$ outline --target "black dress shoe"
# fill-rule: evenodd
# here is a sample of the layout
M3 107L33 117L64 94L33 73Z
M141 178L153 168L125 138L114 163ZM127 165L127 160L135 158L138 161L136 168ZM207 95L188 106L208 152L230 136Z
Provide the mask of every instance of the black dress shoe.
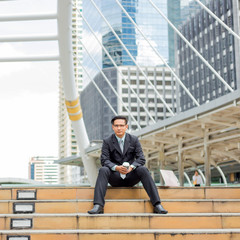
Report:
M93 208L89 211L87 212L90 214L103 214L104 212L104 210L102 206L97 204L95 204Z
M168 212L169 211L165 210L161 204L158 204L154 206L154 213L161 214L167 214Z

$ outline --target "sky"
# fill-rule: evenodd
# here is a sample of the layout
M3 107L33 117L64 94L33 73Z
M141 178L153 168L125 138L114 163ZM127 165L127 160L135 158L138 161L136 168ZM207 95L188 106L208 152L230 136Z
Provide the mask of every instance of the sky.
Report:
M59 73L59 65L58 61L49 61L47 62L0 62L0 164L0 178L28 178L28 163L31 157L38 156L58 156L58 95ZM17 56L48 55L54 55L58 54L58 45L56 41L38 42L26 42L22 43L4 42L0 42L0 59ZM4 1L0 0L0 16L16 14L35 13L57 13L57 5L56 0L18 0ZM47 34L57 34L57 24L56 20L49 20L47 21L0 22L0 37L14 35Z

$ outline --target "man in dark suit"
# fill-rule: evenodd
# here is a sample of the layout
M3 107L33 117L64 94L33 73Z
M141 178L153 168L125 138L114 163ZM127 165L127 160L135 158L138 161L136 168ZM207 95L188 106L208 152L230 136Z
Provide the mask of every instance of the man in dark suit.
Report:
M115 134L113 134L109 137L103 140L101 159L101 166L96 183L94 194L94 208L87 212L90 214L102 214L104 211L104 206L105 202L104 198L107 190L108 183L114 187L132 187L141 181L149 197L154 208L153 213L166 214L168 211L163 208L158 192L157 188L148 170L144 165L146 161L139 141L137 137L126 133L128 127L127 122L127 118L123 116L115 116L111 121L113 130ZM131 165L127 168L123 166L124 161Z

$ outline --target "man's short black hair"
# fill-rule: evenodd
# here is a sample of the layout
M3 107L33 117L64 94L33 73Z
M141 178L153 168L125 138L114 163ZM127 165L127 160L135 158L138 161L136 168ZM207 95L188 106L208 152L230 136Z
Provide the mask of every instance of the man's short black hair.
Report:
M112 126L113 125L115 120L120 119L126 120L125 121L126 125L128 122L128 121L127 117L118 115L118 116L113 117L111 121Z

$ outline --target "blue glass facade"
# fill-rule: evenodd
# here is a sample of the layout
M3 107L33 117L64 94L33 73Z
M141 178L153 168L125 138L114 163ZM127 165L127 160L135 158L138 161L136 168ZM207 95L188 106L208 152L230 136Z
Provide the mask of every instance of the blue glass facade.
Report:
M118 7L114 8L110 7L112 5L112 1L104 1L102 7L103 13L112 25L116 33L136 61L137 54L136 31L134 24L133 24L122 10ZM118 66L123 65L135 65L134 62L128 55L126 51L120 43L112 32L107 27L103 30L103 34L102 41L104 46L107 50ZM138 0L128 1L130 0L122 0L122 4L123 6L134 21L136 23L136 18L137 6ZM103 68L111 67L114 66L104 51L103 52Z
M138 64L142 66L158 66L163 64L160 58L159 58L133 24L118 5L115 0L95 0L95 3L121 40ZM119 1L150 42L158 51L166 61L168 58L168 24L147 0L121 0ZM135 65L109 27L94 7L91 1L83 0L83 13L89 23L97 34L102 43L113 58L118 66ZM83 23L84 29L83 36L88 36L84 42L92 51L98 63L101 63L102 68L112 67L113 65L111 61L94 38L88 27ZM153 2L158 6L165 15L167 15L167 0L154 0ZM94 64L91 64L88 56L84 53L84 64L92 65L91 69L95 68ZM96 69L93 78L98 72Z
M30 171L31 171L30 174L31 174L30 179L33 179L34 180L35 175L34 177L35 164L31 164Z
M181 9L180 4L181 6L181 1L177 0L168 0L167 7L168 13L168 17L171 22L172 23L173 23L175 27L178 27L181 23ZM170 26L168 26L168 46L169 50L168 53L169 65L174 67L175 65L175 33L172 27Z

